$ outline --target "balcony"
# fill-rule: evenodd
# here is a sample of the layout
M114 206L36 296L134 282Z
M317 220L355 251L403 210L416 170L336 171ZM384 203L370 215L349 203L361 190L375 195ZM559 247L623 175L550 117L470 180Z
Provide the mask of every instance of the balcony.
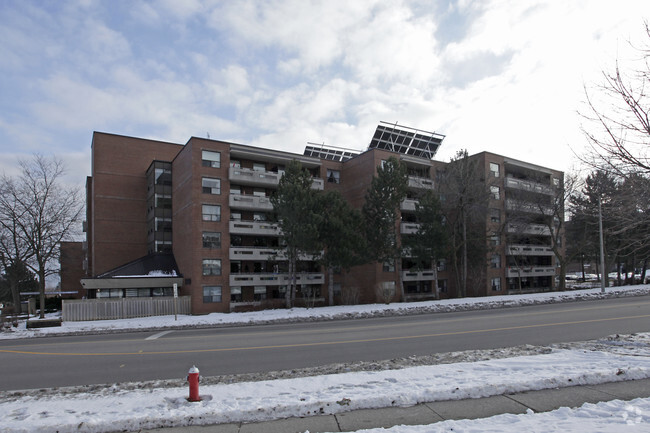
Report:
M526 202L514 200L506 200L506 209L510 211L514 211L531 213L550 216L553 214L553 209L549 206L544 205L539 203L531 202Z
M505 230L509 233L534 235L549 236L551 235L550 230L546 225L540 224L522 224L508 223Z
M506 248L506 255L529 256L553 256L554 254L552 249L550 246L538 245L508 245Z
M268 247L230 247L229 252L229 256L230 260L239 260L262 261L266 261L278 258L282 251L276 248Z
M510 177L506 177L505 182L506 188L510 188L529 192L533 192L545 194L550 195L554 195L554 191L550 186L546 185L536 182L519 179Z
M229 181L234 184L256 186L260 187L277 188L283 172L277 172L261 171L250 169L235 167L229 167ZM312 184L312 188L318 190L324 190L324 180L320 178L313 178Z
M405 223L403 221L400 225L400 233L403 234L416 234L420 227L420 224L416 223Z
M435 279L435 271L431 269L432 270L410 271L402 271L402 281L406 282L409 281L430 281Z
M289 285L290 277L288 273L241 273L239 274L231 274L229 278L230 286L278 286ZM298 273L296 276L296 284L324 284L325 278L324 273Z
M279 236L280 231L277 225L262 221L247 221L231 220L229 224L229 230L231 234L252 235Z
M262 171L258 171L250 169L235 167L229 167L229 180L235 184L272 187L277 187L278 184L281 177L281 173Z
M420 177L416 176L408 176L408 187L415 189L434 190L434 181L429 178Z
M239 246L241 247L229 247L229 256L230 260L238 260L261 261L277 260L280 261L287 260L286 252L284 248L268 247ZM297 259L301 261L311 261L315 260L314 255L302 254Z
M532 267L528 266L520 267L513 267L515 266L507 268L506 276L509 278L526 277L536 277L555 276L556 268L552 266L546 266Z
M249 210L254 210L273 211L273 206L269 197L261 196L250 195L236 194L230 194L229 199L229 206L234 209Z
M409 211L414 212L416 208L416 204L419 200L411 199L406 199L401 203L400 208L400 210L405 211Z

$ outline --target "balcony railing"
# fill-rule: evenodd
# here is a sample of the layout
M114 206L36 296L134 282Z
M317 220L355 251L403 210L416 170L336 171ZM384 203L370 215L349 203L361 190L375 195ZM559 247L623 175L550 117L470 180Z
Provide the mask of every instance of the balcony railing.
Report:
M290 277L288 273L240 273L238 274L231 274L229 278L230 285L235 287L240 286L277 286L288 285L290 281ZM325 277L323 273L298 273L296 276L296 284L323 284L325 280Z
M513 200L506 200L506 209L508 210L515 211L532 213L550 216L553 212L553 209L549 206L528 202Z
M542 224L522 224L508 223L505 230L509 233L526 234L546 236L550 236L551 234L550 229L546 226Z
M278 226L264 221L247 221L231 220L229 224L229 229L231 234L256 235L278 236L280 233Z
M513 178L511 177L506 177L505 182L506 187L525 191L541 193L549 195L554 195L554 191L550 186L546 185L536 182Z
M555 267L549 266L529 266L517 267L513 266L507 268L507 278L528 277L533 277L554 276L556 272Z
M430 189L430 190L434 189L434 182L432 179L428 178L413 176L408 176L408 187L416 189Z
M434 280L435 276L435 270L422 270L420 271L402 271L402 280L406 282L407 281L425 281Z
M420 224L416 223L406 223L402 222L400 225L400 233L403 234L416 234L420 227Z
M229 256L230 260L240 260L263 261L271 260L278 257L283 252L277 248L265 247L230 247L229 252Z
M229 180L233 183L238 184L262 186L268 186L277 187L278 184L281 177L280 173L264 171L258 171L250 169L235 167L229 167Z
M506 255L518 255L541 256L550 256L554 255L552 248L550 246L538 245L508 245L506 249Z
M403 211L412 211L414 212L416 208L416 204L419 200L411 199L406 199L401 203L400 208Z
M276 172L262 171L236 167L229 167L229 180L234 184L261 186L276 188L279 184L282 174L281 172ZM320 178L313 178L312 187L313 189L320 190L324 190L324 180Z
M231 246L229 250L229 258L232 260L244 260L259 261L278 260L280 261L287 260L286 250L284 248L276 247L263 247L245 246L233 247ZM304 254L300 254L297 260L304 261L311 261L315 260L314 255Z
M252 210L256 210L273 211L273 206L269 198L270 197L239 194L230 194L229 199L229 203L230 207L235 209Z

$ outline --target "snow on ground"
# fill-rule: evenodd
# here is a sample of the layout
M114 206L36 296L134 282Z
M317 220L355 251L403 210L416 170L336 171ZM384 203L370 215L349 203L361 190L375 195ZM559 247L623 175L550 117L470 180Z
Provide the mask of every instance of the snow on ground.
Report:
M630 433L647 433L650 425L650 399L637 399L627 402L618 400L595 404L588 403L577 409L562 408L551 412L536 414L529 413L520 415L506 414L478 420L451 420L425 426L396 426L392 428L364 429L355 433L429 433L470 432L493 433L526 432L563 433L567 432Z
M401 315L512 307L530 305L629 296L650 295L650 285L637 285L607 288L605 294L599 289L580 290L563 292L552 292L518 295L510 295L404 303L324 307L308 309L304 308L282 309L243 313L216 313L200 316L179 315L178 320L174 320L174 316L162 316L133 319L78 322L64 322L61 327L45 328L27 330L24 321L18 327L4 332L0 332L0 339L15 338L23 338L56 334L70 334L111 332L133 330L160 330L168 328L226 326L249 324L258 324L278 322L292 322L318 320L332 320L391 315Z
M532 390L650 378L650 332L618 340L602 340L601 347L605 350L555 349L549 354L406 368L397 370L370 371L285 379L201 386L200 393L205 398L200 403L187 402L187 387L142 389L125 389L119 386L109 387L88 393L7 394L0 402L2 421L0 432L107 432L172 426L261 421L290 417L303 417L318 414L332 414L358 409L414 405L421 402L474 398ZM548 414L507 415L481 420L480 431L594 431L583 427L585 422L599 423L598 418L616 418L614 426L600 431L618 431L615 426L650 421L650 399L639 399L631 402L584 406L579 410L561 410ZM429 431L472 430L476 421L448 421L428 427L395 427L389 432L410 433Z

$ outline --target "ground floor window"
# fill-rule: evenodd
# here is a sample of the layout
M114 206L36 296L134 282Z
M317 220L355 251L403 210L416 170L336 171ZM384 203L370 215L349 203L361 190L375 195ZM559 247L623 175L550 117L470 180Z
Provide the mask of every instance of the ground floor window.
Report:
M432 281L416 281L414 282L410 282L406 283L405 292L408 294L431 293L432 289Z
M491 279L491 283L492 291L501 291L501 278L499 277L497 278L493 278Z
M222 290L221 286L203 286L203 303L220 303L222 300Z
M243 301L242 294L242 288L240 287L231 287L230 294L231 292L231 302L241 302Z
M267 297L267 290L265 286L255 286L254 289L254 301L261 301L266 299Z
M287 287L285 286L277 286L279 287L275 287L272 291L272 297L276 299L284 299L287 291Z
M98 289L96 293L96 298L119 298L123 297L123 289Z

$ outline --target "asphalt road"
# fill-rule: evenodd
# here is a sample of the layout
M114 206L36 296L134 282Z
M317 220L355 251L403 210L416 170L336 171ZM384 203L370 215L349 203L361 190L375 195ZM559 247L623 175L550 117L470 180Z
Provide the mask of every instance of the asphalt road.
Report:
M541 345L560 342L582 341L619 333L650 332L650 296L477 311L338 321L159 332L139 332L90 336L54 337L19 340L0 340L0 391L163 379L184 378L192 364L200 368L202 376L279 370L322 365L338 362L365 361L475 349L488 349L526 344Z

